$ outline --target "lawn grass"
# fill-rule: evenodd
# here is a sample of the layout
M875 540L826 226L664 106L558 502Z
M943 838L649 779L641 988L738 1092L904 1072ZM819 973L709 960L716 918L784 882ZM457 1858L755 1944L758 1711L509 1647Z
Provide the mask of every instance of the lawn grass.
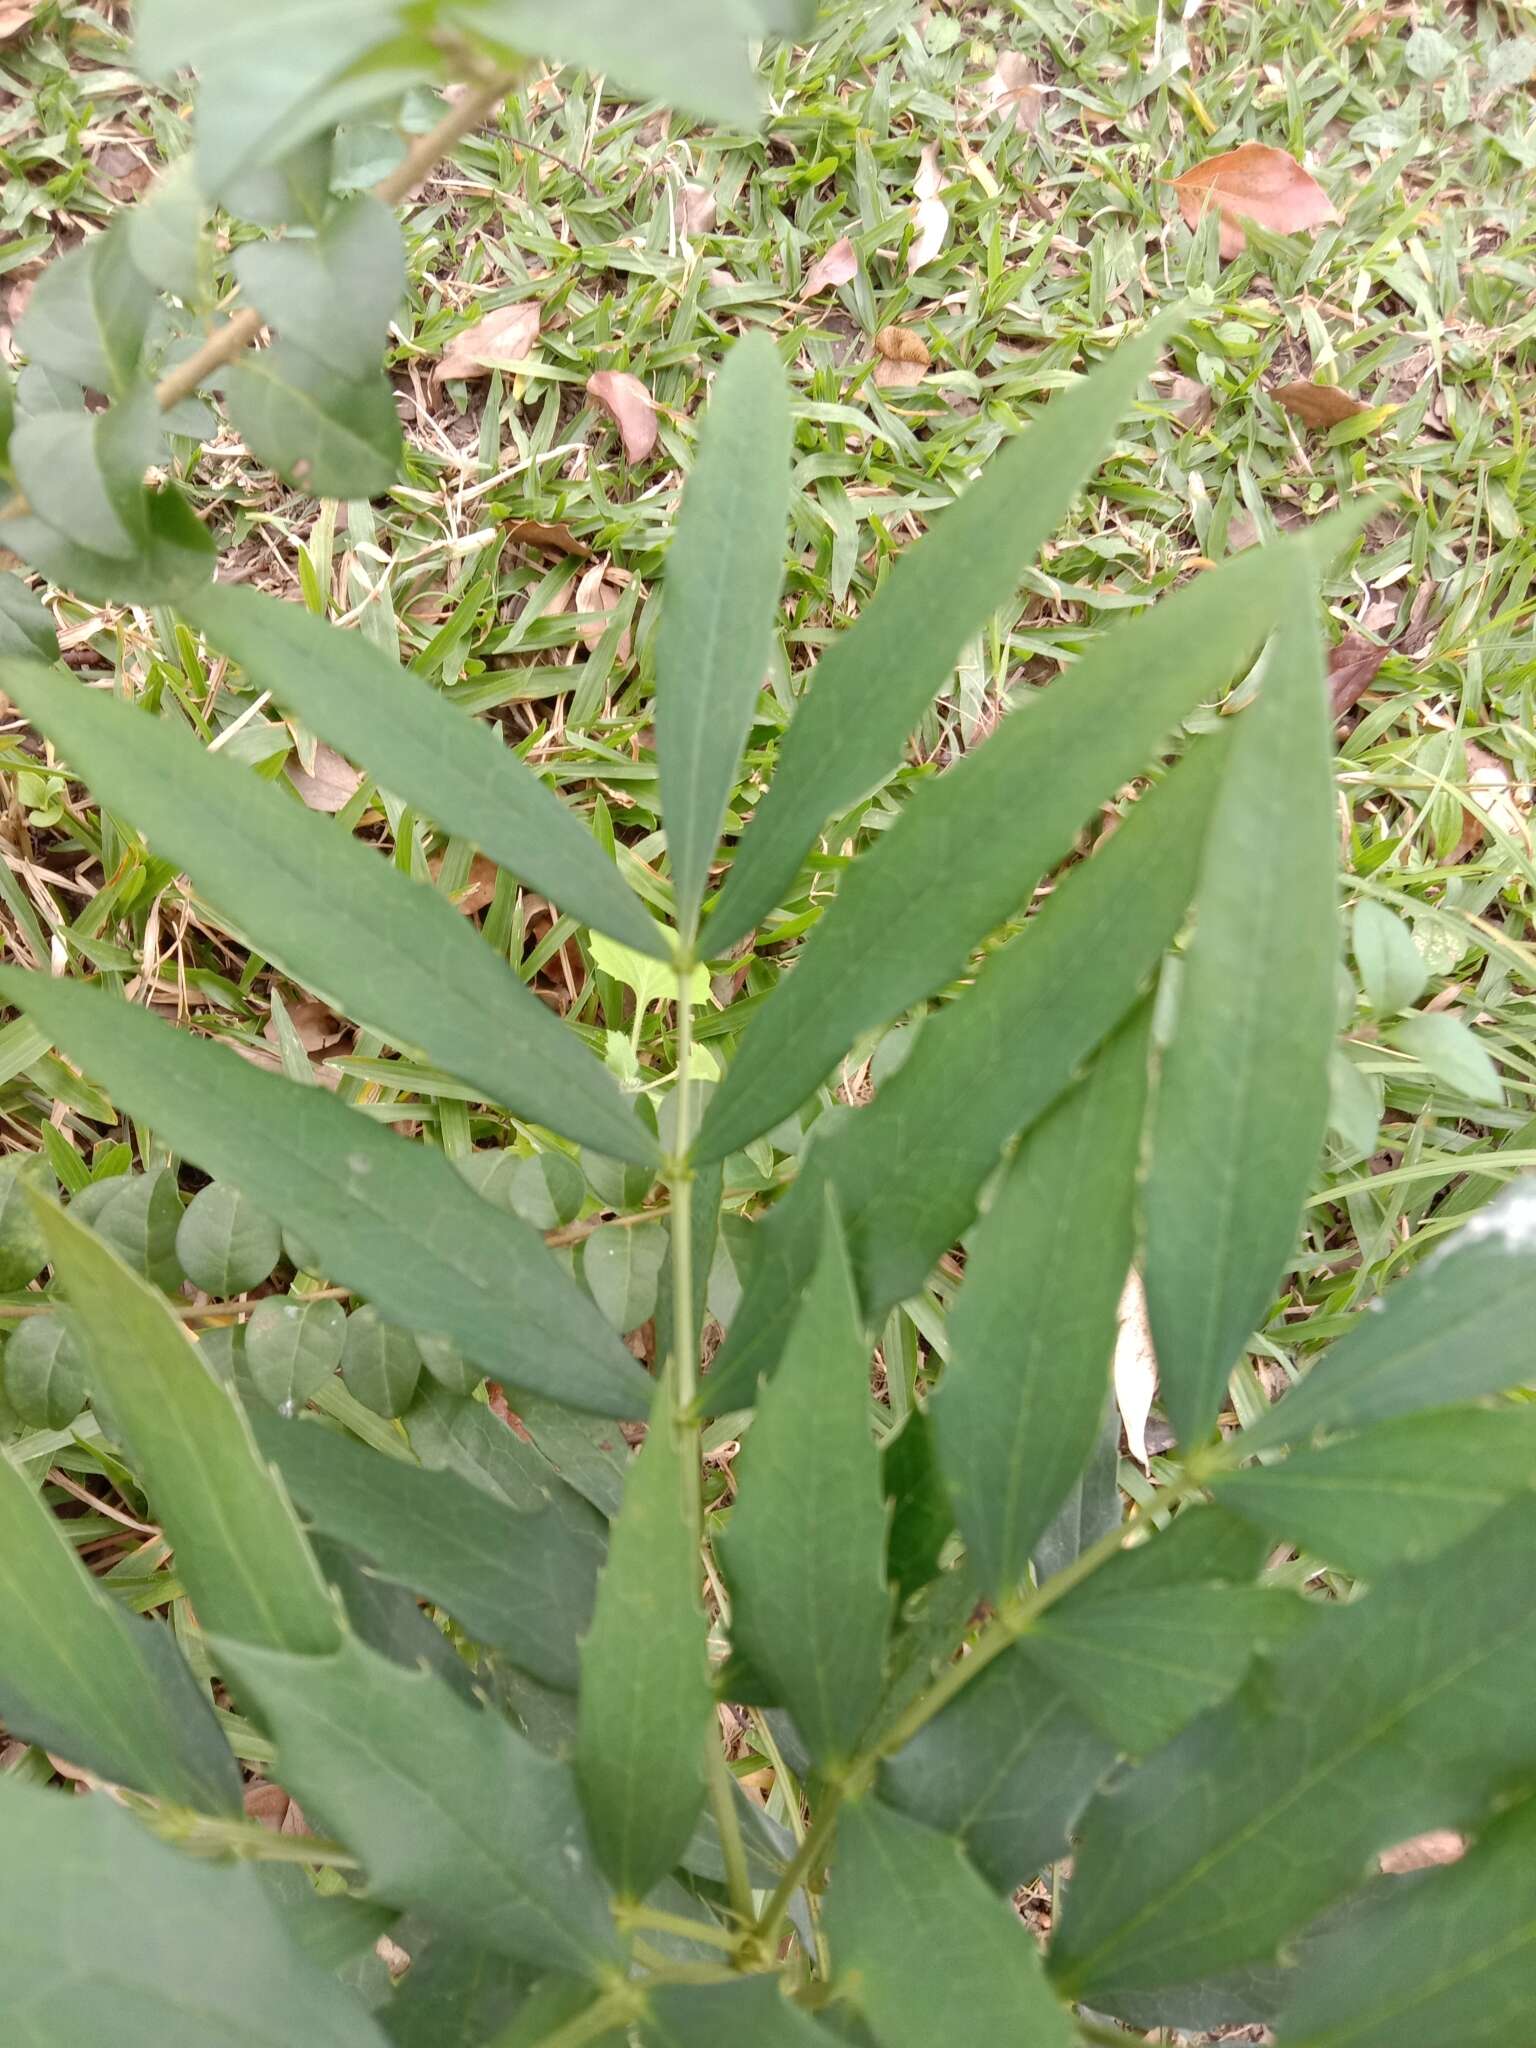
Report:
M227 432L185 452L194 495L241 575L354 624L468 708L502 721L530 760L589 815L658 916L668 912L650 713L654 592L709 377L733 335L766 326L796 369L795 502L782 664L761 701L736 812L751 809L809 661L870 594L892 558L1048 397L1158 305L1195 301L1158 396L1129 421L1092 491L925 719L901 771L840 822L747 954L711 964L722 1001L699 1035L722 1054L827 904L847 855L896 816L909 789L982 738L1009 702L1060 675L1114 613L1145 607L1180 579L1366 488L1382 496L1363 554L1327 587L1332 637L1362 639L1384 659L1340 727L1339 814L1347 904L1378 903L1403 919L1427 978L1412 1007L1471 1029L1395 1028L1342 969L1335 1130L1293 1276L1234 1398L1246 1415L1494 1181L1536 1163L1536 943L1528 788L1536 768L1536 570L1527 446L1536 357L1536 11L1526 6L1250 4L1037 0L976 7L836 3L811 47L767 53L772 115L763 136L710 134L598 95L578 76L541 82L459 152L409 215L411 299L392 358L412 451L408 477L375 506L326 507L285 495ZM10 952L110 980L304 1073L321 1061L344 1096L460 1155L523 1134L276 978L114 820L37 759L15 726L0 741L8 791L4 917ZM39 262L109 213L182 145L186 107L140 86L127 66L126 8L43 5L32 32L0 46L6 102L0 260L9 323ZM474 868L474 854L363 784L341 812L474 910L528 978L622 1064L621 1035L658 1077L672 1064L664 1009L635 1020L626 988L595 965L583 931ZM154 701L174 700L254 764L325 766L164 615L55 600L67 659ZM1310 238L1260 237L1232 263L1180 220L1166 181L1190 164L1254 138L1304 157L1344 217ZM126 1164L109 1106L20 1021L0 1028L0 1113L9 1142L44 1146L67 1185ZM544 314L537 355L516 370L438 388L432 370L451 336L486 311L532 298ZM638 374L661 413L656 456L632 469L584 386L598 368ZM897 1406L944 1337L944 1274L884 1334ZM1307 433L1269 394L1304 379L1336 384L1370 409L1328 433ZM950 225L939 254L909 277L914 189L932 146ZM933 364L912 389L881 388L873 335L894 324L920 335ZM764 1141L731 1165L735 1206L757 1202L787 1165ZM987 86L1002 51L1028 59L1039 95L999 106ZM358 186L388 170L398 139L362 129L347 150ZM844 236L859 258L850 282L805 296L810 266ZM856 1101L895 1050L870 1041L849 1057L839 1092Z

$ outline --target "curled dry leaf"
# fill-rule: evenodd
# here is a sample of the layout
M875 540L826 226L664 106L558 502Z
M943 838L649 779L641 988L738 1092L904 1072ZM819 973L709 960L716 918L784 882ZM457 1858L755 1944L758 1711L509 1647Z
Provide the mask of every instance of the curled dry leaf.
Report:
M1180 422L1188 430L1195 431L1209 423L1214 411L1214 396L1210 389L1199 381L1177 373L1171 380L1169 399L1177 409Z
M1309 381L1300 381L1272 389L1270 394L1278 405L1299 419L1309 428L1323 431L1372 410L1366 404L1338 388Z
M921 153L919 170L914 183L914 194L916 199L923 202L936 199L942 187L942 176L938 167L939 144L936 139L925 146Z
M852 280L858 269L858 259L851 239L844 237L836 241L815 261L806 275L801 294L802 299L809 299L827 288L840 286Z
M1206 211L1213 205L1221 217L1220 246L1223 257L1236 257L1246 244L1241 222L1249 220L1275 233L1296 233L1341 219L1327 193L1294 157L1283 151L1257 143L1245 143L1235 150L1198 163L1172 181L1184 218L1191 229L1198 226Z
M586 387L589 396L609 414L617 424L627 459L633 464L645 460L655 449L659 433L657 414L649 393L639 378L627 372L602 371L591 377Z
M307 807L317 812L336 814L345 808L362 785L363 776L337 752L323 742L316 745L313 771L306 770L296 760L287 767L287 776Z
M1147 1426L1158 1383L1158 1371L1142 1281L1134 1267L1128 1276L1119 1305L1119 1325L1113 1362L1114 1393L1131 1455L1146 1469L1148 1465Z
M683 230L690 236L706 234L714 228L717 215L716 195L706 187L692 183L683 185L680 211Z
M919 384L932 361L930 352L920 335L910 329L894 325L881 328L874 338L878 359L874 375L874 383L881 389L910 389Z
M1011 111L1016 129L1021 134L1039 128L1043 104L1043 94L1026 59L1018 52L1006 51L999 56L996 68L987 84L987 98L996 111Z
M909 276L927 266L941 251L947 238L950 221L949 210L938 197L943 181L938 164L939 143L934 141L924 147L914 187L916 202L913 208L914 234L908 253L907 268Z
M1328 667L1331 715L1336 722L1364 696L1391 650L1376 644L1358 634L1350 633L1330 651Z
M0 4L0 42L26 31L33 23L38 8L39 0L9 0L9 4Z
M434 382L468 381L488 376L493 368L510 366L527 359L538 337L541 325L541 306L526 302L499 308L453 337L434 371Z
M512 521L501 530L506 541L515 541L580 558L589 558L592 550L574 535L564 522L548 523L530 519Z
M609 560L593 562L576 587L577 613L591 616L578 629L582 642L589 652L596 652L607 630L607 621L602 615L612 611L621 600L623 585L613 571ZM618 655L621 662L627 662L632 651L632 634L627 628L620 641Z

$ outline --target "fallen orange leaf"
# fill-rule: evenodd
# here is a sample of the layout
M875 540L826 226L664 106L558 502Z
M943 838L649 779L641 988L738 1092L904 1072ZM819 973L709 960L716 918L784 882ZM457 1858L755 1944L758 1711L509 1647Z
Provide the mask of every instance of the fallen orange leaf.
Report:
M835 287L851 281L858 271L858 259L852 242L847 236L836 241L815 261L806 275L801 294L802 299L809 299L829 287Z
M659 434L657 414L649 393L640 379L628 372L603 371L591 376L586 387L589 396L610 415L618 427L627 459L633 464L646 459L655 449Z
M1306 427L1321 430L1328 429L1369 411L1370 407L1337 387L1324 385L1310 381L1301 381L1272 389L1270 393L1278 405L1302 421Z
M1235 150L1203 161L1172 180L1186 224L1195 229L1211 206L1221 215L1220 254L1229 258L1241 253L1246 240L1240 223L1247 219L1275 233L1296 233L1342 219L1325 191L1297 160L1286 152L1259 143L1245 143Z

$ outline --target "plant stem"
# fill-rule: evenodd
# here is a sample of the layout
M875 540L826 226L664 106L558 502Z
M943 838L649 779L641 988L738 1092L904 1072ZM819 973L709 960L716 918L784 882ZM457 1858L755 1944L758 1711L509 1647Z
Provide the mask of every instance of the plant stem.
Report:
M630 1906L615 1914L624 1930L640 1929L675 1935L690 1940L695 1940L729 1950L735 1947L735 1937L723 1928L675 1914L642 1906Z
M538 2048L582 2048L582 2044L598 2039L616 2026L621 2026L635 2016L634 1997L626 1992L609 1992L552 2032L541 2037ZM521 2022L515 2018L509 2028L491 2042L491 2048L500 2048L501 2042L521 2041Z
M394 171L374 188L374 196L386 206L395 207L408 198L459 140L480 124L515 84L519 73L500 72L470 89L428 133L416 139ZM196 391L214 371L244 351L260 335L264 322L258 310L244 308L207 339L195 353L160 380L154 391L159 409L168 410Z
M785 1918L794 1895L816 1867L831 1836L847 1787L845 1781L825 1787L824 1796L819 1801L812 1823L794 1857L786 1867L776 1888L751 1934L751 1942L758 1947L771 1947Z
M750 1874L731 1773L718 1734L718 1722L709 1742L709 1796L721 1843L731 1907L744 1927L751 1924L754 1909Z

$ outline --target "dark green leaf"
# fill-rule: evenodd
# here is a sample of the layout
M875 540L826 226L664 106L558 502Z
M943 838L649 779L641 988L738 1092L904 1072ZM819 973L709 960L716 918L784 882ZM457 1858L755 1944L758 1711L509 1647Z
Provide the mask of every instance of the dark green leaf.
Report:
M419 1909L466 1941L541 1966L599 1975L619 1961L618 1942L586 1836L570 1769L531 1750L493 1711L467 1706L429 1672L408 1673L347 1637L329 1656L290 1657L238 1644L219 1644L220 1660L242 1696L252 1700L276 1738L280 1779L309 1812L317 1814L364 1859L374 1897Z
M1483 2048L1494 2042L1516 2043L1528 2030L1536 1992L1536 1803L1530 1797L1494 1821L1462 1861L1408 1881L1398 1880L1362 1929L1346 1928L1314 1945L1297 1993L1282 2017L1285 2048Z
M166 1293L175 1293L181 1285L182 1273L176 1248L183 1211L175 1175L165 1167L139 1175L126 1175L110 1184L111 1191L89 1218L96 1233L132 1270Z
M4 1387L7 1398L21 1419L31 1427L44 1430L64 1430L84 1408L87 1389L87 1373L76 1334L65 1310L33 1315L19 1325L9 1339L4 1352Z
M978 1871L996 1889L1008 1894L1066 1853L1073 1824L1114 1761L1117 1751L1053 1682L1016 1649L1003 1655L882 1767L879 1786L882 1799L933 1828L958 1837Z
M292 485L316 496L358 500L381 496L393 486L403 464L404 445L391 387L378 365L364 373L341 373L292 342L280 340L267 349L248 353L221 372L223 396L233 425L256 457Z
M23 561L55 584L93 602L135 604L174 602L211 578L215 557L213 541L178 490L164 486L143 492L139 507L131 522L137 532L142 520L143 542L134 556L122 558L93 551L43 520L29 516L7 522L6 543Z
M1147 1093L1148 1017L1144 1011L1109 1042L1082 1081L1024 1138L969 1246L965 1279L950 1318L951 1356L933 1409L940 1457L982 1591L1003 1598L1025 1581L1034 1549L1090 1457L1105 1414L1119 1303L1134 1249L1134 1197Z
M410 1970L380 2018L396 2048L481 2048L499 2042L500 2032L518 2013L529 1994L528 1971L503 1955L435 1933L412 1958Z
M581 1246L581 1271L592 1297L612 1327L622 1333L637 1329L651 1318L656 1308L659 1277L667 1249L666 1236L659 1222L632 1226L609 1225L591 1234Z
M452 1470L512 1506L528 1512L538 1509L552 1472L609 1518L619 1511L630 1455L620 1430L552 1403L524 1396L516 1397L521 1433L504 1422L487 1406L434 1388L414 1405L407 1424L412 1447L428 1468Z
M341 1361L342 1376L350 1393L376 1414L390 1418L404 1414L416 1393L422 1362L417 1345L408 1332L384 1321L370 1303L353 1310L347 1321Z
M53 1179L43 1155L17 1151L0 1160L0 1291L11 1292L22 1289L42 1270L47 1260L47 1250L30 1192L52 1193Z
M109 231L91 236L85 243L44 268L16 330L16 341L31 363L56 372L91 390L117 396L129 389L139 365L153 299L151 288L134 267L129 247L127 221L121 218Z
M873 1320L920 1289L934 1264L971 1224L978 1188L998 1165L1008 1137L1044 1113L1072 1081L1080 1065L1125 1016L1183 922L1225 756L1225 733L1199 742L1166 781L1133 806L1125 822L1091 861L1073 868L1023 932L991 956L966 994L929 1018L910 1057L882 1086L875 1101L812 1146L791 1189L757 1233L760 1244L746 1293L705 1387L713 1413L751 1404L759 1375L773 1370L798 1296L817 1260L825 1190L835 1191L866 1313Z
M650 1993L639 2033L648 2048L720 2048L721 2043L736 2043L738 2048L830 2048L834 2037L786 1999L777 1976L758 1976L730 1984L660 1985Z
M1120 348L1093 377L1052 402L945 515L927 541L903 553L857 625L832 643L783 743L776 775L738 851L710 923L706 946L719 957L775 907L825 820L851 807L898 766L910 730L951 672L967 640L1014 594L1020 574L1057 527L1097 462L1172 330L1171 322Z
M590 1629L582 1646L576 1770L596 1855L619 1895L639 1902L672 1869L686 1849L704 1802L706 1745L713 1735L714 1709L707 1664L705 1620L699 1596L700 1565L688 1503L685 1461L697 1455L692 1439L682 1442L670 1421L670 1390L662 1385L643 1451L629 1471L622 1510L614 1523Z
M1118 1483L1121 1418L1115 1405L1108 1404L1099 1436L1085 1468L1037 1545L1033 1559L1036 1582L1042 1583L1064 1569L1122 1520L1123 1512Z
M220 1813L239 1809L239 1778L204 1691L199 1689L167 1629L157 1622L131 1620L80 1564L60 1522L0 1450L0 1708L0 1719L13 1737L33 1742L108 1781L203 1812Z
M1266 1531L1274 1540L1288 1542L1345 1570L1372 1578L1393 1565L1421 1560L1466 1538L1512 1496L1536 1486L1536 1406L1497 1409L1446 1409L1382 1422L1358 1436L1319 1450L1293 1452L1283 1463L1255 1466L1212 1481L1214 1497Z
M269 1297L259 1303L246 1326L244 1353L249 1376L260 1396L270 1407L290 1416L305 1405L338 1368L344 1347L346 1315L339 1302L292 1297Z
M23 421L12 436L12 457L17 481L39 518L67 534L81 546L108 556L127 557L135 553L139 540L119 513L116 494L104 472L101 438L113 414L61 412L43 414Z
M554 1686L574 1688L578 1672L577 1644L590 1620L606 1530L595 1510L551 1477L538 1507L526 1512L510 1509L455 1474L418 1467L380 1454L324 1426L256 1417L254 1425L262 1450L277 1466L307 1522L366 1556L375 1573L402 1584L450 1612L470 1634Z
M361 1641L407 1671L431 1669L465 1700L476 1704L478 1667L471 1665L406 1588L384 1578L349 1548L311 1530L310 1543L324 1576L341 1598L348 1626Z
M1529 1566L1536 1538L1536 1498L1506 1507L1468 1542L1425 1565L1399 1569L1356 1603L1321 1609L1303 1634L1253 1678L1233 1702L1204 1717L1089 1809L1081 1831L1075 1874L1052 1951L1066 1993L1080 1999L1191 1982L1238 1963L1269 1958L1288 1936L1359 1882L1373 1854L1431 1828L1475 1825L1494 1794L1536 1773L1536 1727L1527 1705L1536 1674L1536 1580Z
M756 128L764 109L747 47L757 27L741 0L668 0L663 22L638 14L623 0L568 0L556 10L539 0L459 0L464 22L518 51L605 74L630 97L655 97L705 119Z
M898 1608L938 1574L940 1559L956 1524L953 1507L938 1461L933 1425L927 1412L914 1408L901 1428L883 1447L881 1463L883 1490L891 1511L887 1550L887 1576L895 1592Z
M1007 1901L996 1896L966 1860L958 1842L866 1798L840 1813L825 1918L837 1982L868 2022L881 2048L928 2048L951 2033L961 1992L966 2029L980 2042L1027 2041L1032 2048L1070 2048L1076 2036L1067 2011L1056 2004L1042 1972L1036 1944Z
M687 944L695 934L713 857L754 711L772 656L790 500L790 420L785 378L771 337L753 334L735 346L717 380L667 562L657 652L656 728L663 806L679 930Z
M191 157L183 157L161 173L154 186L127 214L126 236L134 265L149 283L189 303L198 300L202 286L200 244L207 217L206 208L196 188Z
M821 1258L799 1307L778 1373L764 1394L737 1463L739 1497L719 1546L732 1597L732 1646L777 1689L812 1755L823 1767L849 1761L880 1698L891 1603L884 1577L885 1519L877 1451L869 1425L869 1355L837 1215L826 1208Z
M1095 808L1141 771L1178 722L1242 671L1268 627L1296 602L1286 563L1311 571L1305 540L1270 549L1250 551L1092 643L1070 673L1011 712L986 743L911 795L892 825L848 872L796 961L755 1015L702 1124L699 1158L725 1157L799 1107L860 1032L885 1022L965 971L971 950L1004 919L1020 911L1043 873L1063 857ZM781 760L774 787L782 787L790 770ZM1137 690L1127 696L1125 674L1138 675ZM838 716L851 724L855 713L845 701Z
M653 1145L612 1081L574 1036L436 890L406 878L369 848L226 757L205 751L190 733L36 666L0 665L0 682L107 803L132 816L158 852L180 867L295 977L336 997L339 1008L414 1046L522 1114L556 1124L618 1156L648 1158Z
M209 2048L213 2041L254 2048L385 2048L385 2038L360 2004L290 1940L253 1870L185 1857L154 1839L107 1797L76 1798L0 1780L0 1964L10 2036L36 2048L110 2039L125 2048Z
M180 1151L218 1177L242 1186L263 1207L290 1220L340 1282L368 1296L386 1316L410 1329L432 1324L461 1344L483 1370L513 1386L540 1386L562 1401L603 1414L644 1415L649 1407L652 1383L535 1236L481 1202L440 1155L400 1140L319 1089L288 1082L82 984L0 968L0 992L44 1022L49 1035Z
M213 1297L225 1298L242 1294L266 1281L282 1256L281 1228L231 1184L216 1182L199 1191L180 1219L175 1240L175 1255L191 1284Z
M1256 703L1240 714L1225 785L1210 832L1196 903L1196 933L1180 980L1174 1038L1163 1055L1146 1192L1146 1294L1165 1407L1182 1443L1192 1448L1216 1422L1230 1370L1264 1314L1293 1243L1325 1135L1328 1107L1327 1059L1334 1037L1338 949L1332 744L1312 579L1304 552L1272 563L1276 626Z
M1353 915L1353 946L1370 1006L1379 1014L1387 1017L1412 1005L1423 991L1429 977L1429 970L1406 924L1385 907L1366 898L1356 905Z
M1460 1231L1382 1299L1379 1312L1362 1318L1324 1356L1308 1377L1243 1435L1245 1451L1301 1441L1317 1430L1343 1430L1511 1389L1530 1378L1530 1331L1536 1318L1536 1175L1517 1181L1467 1220Z
M43 1206L44 1229L56 1268L86 1339L92 1382L102 1390L177 1558L177 1568L204 1626L254 1641L316 1654L337 1641L337 1615L282 1490L263 1465L237 1401L205 1369L193 1345L160 1296L65 1211Z
M242 290L286 340L297 344L307 355L343 377L360 376L378 365L388 326L399 309L406 287L403 239L395 214L370 195L358 195L333 211L312 239L296 236L245 244L236 254L233 267Z
M358 632L341 631L296 605L236 586L208 585L187 602L185 617L242 666L253 685L268 691L322 738L362 764L379 781L449 831L465 838L572 915L648 954L664 955L665 937L619 876L584 824L529 770L493 729L440 702L422 679L394 662Z
M59 651L56 631L50 614L39 595L31 590L15 574L0 571L0 656L58 660Z

